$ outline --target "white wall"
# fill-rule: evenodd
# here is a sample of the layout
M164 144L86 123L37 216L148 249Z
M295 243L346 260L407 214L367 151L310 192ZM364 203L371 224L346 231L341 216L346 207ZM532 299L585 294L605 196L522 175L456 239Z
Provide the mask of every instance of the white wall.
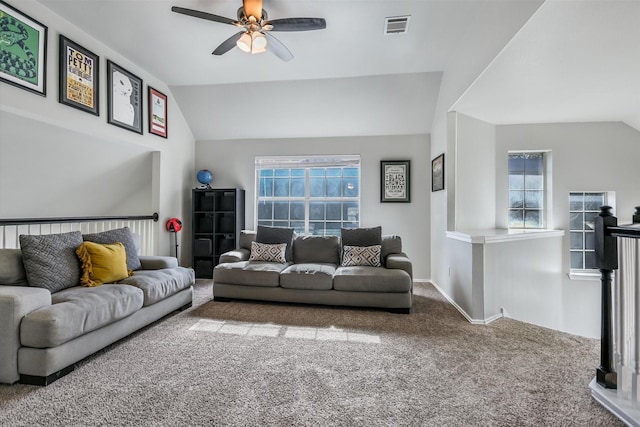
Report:
M159 253L168 254L171 249L170 233L163 231L166 218L183 217L189 212L191 180L193 175L194 139L168 87L148 72L139 68L133 61L123 57L35 1L9 1L12 5L48 27L47 78L47 96L43 97L4 83L0 84L0 217L36 217L121 214L149 214L155 211L159 213ZM100 56L100 117L58 103L58 41L60 33ZM107 58L142 78L144 83L144 136L107 124L106 64ZM168 95L168 140L147 133L147 119L146 85L150 85ZM159 162L152 161L154 151L160 153Z
M615 213L621 224L630 223L635 206L640 205L640 170L637 163L640 158L640 132L622 123L570 123L564 124L545 124L497 126L496 133L496 212L500 222L505 222L508 201L506 196L507 180L507 150L551 150L553 158L553 228L566 230L562 245L562 269L560 273L562 310L562 330L580 335L595 337L600 337L600 281L572 280L567 277L570 269L569 246L569 191L616 191ZM543 263L533 250L531 254L531 263Z
M430 234L429 230L430 168L428 135L412 135L406 136L278 139L252 140L198 141L196 145L196 169L209 169L215 175L212 186L220 188L237 187L246 189L246 228L255 227L254 205L255 201L255 173L254 164L256 156L277 155L356 154L361 155L361 226L382 226L383 234L396 234L402 237L404 250L413 261L414 279L426 279L430 278ZM411 203L380 203L380 160L407 160L411 160Z

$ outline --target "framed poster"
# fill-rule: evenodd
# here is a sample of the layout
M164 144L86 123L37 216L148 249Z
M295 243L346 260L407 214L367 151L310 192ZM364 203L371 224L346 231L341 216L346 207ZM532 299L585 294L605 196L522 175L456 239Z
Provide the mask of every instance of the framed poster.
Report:
M383 161L381 163L381 202L410 202L410 160L394 161Z
M432 192L438 191L444 189L444 153L432 160Z
M0 0L0 80L42 96L46 96L46 65L47 27Z
M66 105L70 106L95 115L99 115L99 57L90 51L77 44L60 34L59 51L60 59L59 92L59 102Z
M143 134L142 117L142 99L143 95L142 90L142 79L107 59L107 83L108 115L107 119L108 123L112 124L137 133Z
M149 86L148 89L148 99L149 133L167 138L168 134L167 113L167 96L153 88Z

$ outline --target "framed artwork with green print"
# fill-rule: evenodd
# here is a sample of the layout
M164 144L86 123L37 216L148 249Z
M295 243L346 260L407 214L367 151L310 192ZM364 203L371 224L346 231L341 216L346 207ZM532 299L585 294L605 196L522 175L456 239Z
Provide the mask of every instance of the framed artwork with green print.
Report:
M0 80L40 95L46 96L46 65L47 27L0 0Z

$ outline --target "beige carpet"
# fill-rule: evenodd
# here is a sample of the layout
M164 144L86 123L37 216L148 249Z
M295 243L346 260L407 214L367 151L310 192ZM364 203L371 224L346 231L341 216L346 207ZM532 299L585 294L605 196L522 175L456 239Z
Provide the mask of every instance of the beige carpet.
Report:
M503 318L487 326L471 325L428 284L416 284L414 310L411 315L392 314L382 311L264 303L211 301L211 281L197 281L195 306L190 310L170 316L87 359L72 373L45 388L24 385L0 386L0 426L167 426L239 425L244 426L614 426L623 425L592 399L588 386L598 364L599 342L550 330Z

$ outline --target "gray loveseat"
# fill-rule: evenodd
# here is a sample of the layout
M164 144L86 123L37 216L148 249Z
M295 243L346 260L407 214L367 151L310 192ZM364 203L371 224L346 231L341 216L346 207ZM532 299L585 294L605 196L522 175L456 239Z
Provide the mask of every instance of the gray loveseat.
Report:
M126 228L83 236L78 232L56 234L47 236L20 236L21 249L0 249L0 364L0 383L13 383L18 381L29 384L46 385L73 370L75 363L174 311L192 305L192 286L195 282L194 270L178 266L177 259L170 257L137 255L136 236ZM126 255L125 275L133 274L115 283L88 287L80 286L83 266L74 249L85 240L105 244L125 241Z
M412 306L412 265L406 254L402 252L402 242L400 236L381 236L379 226L376 230L381 248L380 266L356 265L344 266L344 237L332 236L298 236L291 239L290 253L283 262L251 261L252 243L256 241L261 228L257 231L241 231L239 248L221 255L219 264L214 268L213 298L217 301L226 301L230 299L243 299L312 304L384 308L394 312L409 313ZM372 241L362 242L356 234L354 243L365 245L378 242ZM285 241L288 239L266 238L267 242Z

